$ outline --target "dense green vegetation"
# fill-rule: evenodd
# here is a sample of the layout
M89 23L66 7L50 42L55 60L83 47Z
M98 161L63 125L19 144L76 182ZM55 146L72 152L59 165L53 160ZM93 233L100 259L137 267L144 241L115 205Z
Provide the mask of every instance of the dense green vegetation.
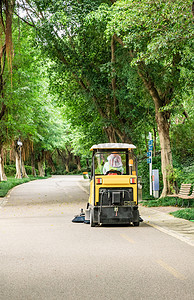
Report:
M171 214L176 217L181 218L192 221L194 221L194 209L192 208L185 208L187 209L183 209L172 213Z
M160 194L164 197L179 187L182 182L194 184L193 145L194 138L193 107L193 18L191 6L192 2L188 0L162 1L102 0L95 1L87 0L51 1L33 0L23 1L3 0L0 5L1 11L0 20L0 181L6 180L6 176L13 175L15 165L15 174L21 179L21 167L23 177L27 176L30 165L32 175L59 174L79 173L90 165L91 157L89 149L93 144L107 142L127 142L135 144L139 165L139 174L142 178L144 200L149 198L149 170L146 160L146 153L148 149L148 133L152 132L154 138L153 167L160 170ZM22 142L22 166L20 162L20 149L17 143L19 137Z
M178 199L174 197L167 197L163 198L147 200L142 202L143 205L149 207L169 206L175 206L180 207L184 206L184 207L188 206L188 200L184 199L184 200L178 198ZM190 207L194 207L194 202L193 200L189 200L189 205Z

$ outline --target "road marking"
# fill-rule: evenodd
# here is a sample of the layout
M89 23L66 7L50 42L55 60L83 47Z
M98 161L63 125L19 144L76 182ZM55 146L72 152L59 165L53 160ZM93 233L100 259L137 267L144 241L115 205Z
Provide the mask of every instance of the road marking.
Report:
M129 241L129 242L134 244L136 242L134 240L129 238L128 236L124 234L120 234L120 236L124 238L125 240Z
M178 278L180 280L186 280L185 276L180 273L174 268L172 267L162 260L157 260L156 262L167 271L176 278Z

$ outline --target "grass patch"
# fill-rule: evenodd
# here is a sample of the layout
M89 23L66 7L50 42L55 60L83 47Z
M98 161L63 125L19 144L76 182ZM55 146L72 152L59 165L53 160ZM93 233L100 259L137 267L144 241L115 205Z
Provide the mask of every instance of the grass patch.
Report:
M180 218L188 220L194 220L194 208L188 208L180 210L173 212L170 213L170 214L178 218Z
M176 198L170 197L164 197L166 198L162 198L151 200L146 200L142 201L142 205L144 206L151 207L168 206L175 206L177 204L178 207L181 207L182 205L182 199L178 199L176 204ZM190 206L193 207L194 207L194 201L190 201ZM186 200L184 200L184 206L187 206L188 201Z
M0 182L0 197L5 197L7 195L8 191L14 187L23 183L25 183L33 180L44 179L51 177L49 176L45 177L41 177L37 176L38 177L29 176L29 178L17 179L16 179L13 177L9 177L8 176L7 181L4 181Z

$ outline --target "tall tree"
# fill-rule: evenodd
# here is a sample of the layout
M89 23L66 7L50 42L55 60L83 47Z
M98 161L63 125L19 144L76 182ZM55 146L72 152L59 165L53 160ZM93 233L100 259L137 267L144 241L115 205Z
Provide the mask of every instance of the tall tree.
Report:
M173 166L169 135L170 123L170 118L172 111L171 105L179 95L180 99L181 92L180 77L181 67L187 63L187 51L192 48L193 34L193 24L190 1L148 1L135 2L131 0L117 1L112 10L111 17L107 29L107 35L113 35L116 41L129 51L131 64L136 66L137 71L143 83L153 100L155 107L155 116L160 140L163 181L164 184L161 198L170 192L169 171L172 171Z
M104 32L107 22L106 18L102 18L103 21L88 17L89 14L97 10L100 4L106 3L109 8L114 1L71 1L67 3L59 1L41 4L37 1L32 1L34 10L26 8L28 15L28 23L31 19L32 24L36 27L39 39L45 52L56 61L60 77L56 84L63 85L63 80L71 82L68 89L74 85L82 98L89 100L90 104L101 118L104 124L103 128L110 142L123 141L132 142L134 124L133 123L134 115L132 112L137 109L136 100L134 96L130 97L127 85L127 78L125 72L119 74L119 57L129 55L112 39L106 40L104 36ZM126 111L127 102L130 109ZM137 88L136 97L139 97ZM140 111L143 112L143 104ZM129 67L132 73L133 68ZM74 93L75 87L71 93Z
M3 151L2 153L3 144L5 141L4 137L3 126L1 126L1 122L4 118L6 114L7 110L7 106L4 98L6 79L5 73L12 74L12 60L13 56L12 41L12 20L15 2L14 0L2 0L0 3L0 124L1 128L0 135L0 180L7 180L4 172L3 161ZM7 71L6 68L6 61L8 62L7 67Z

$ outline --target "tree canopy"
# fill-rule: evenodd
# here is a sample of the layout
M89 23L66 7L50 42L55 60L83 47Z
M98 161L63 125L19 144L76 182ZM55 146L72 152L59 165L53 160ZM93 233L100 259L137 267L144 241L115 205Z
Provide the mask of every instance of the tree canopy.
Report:
M181 1L144 1L136 2L131 0L107 1L72 0L68 1L41 1L37 0L15 1L5 0L1 5L1 29L4 39L1 48L1 56L2 60L0 121L1 125L1 147L9 140L13 140L19 136L32 142L34 146L31 152L41 160L58 152L69 171L68 162L88 156L88 150L92 143L109 142L131 142L137 145L137 155L144 155L147 147L147 138L149 131L153 132L155 140L155 152L161 153L163 181L162 197L171 191L172 183L169 179L173 172L173 156L179 156L184 134L192 128L193 74L193 25L192 4L189 0ZM188 139L188 149L183 152L192 157L192 139ZM14 47L12 52L12 39Z

